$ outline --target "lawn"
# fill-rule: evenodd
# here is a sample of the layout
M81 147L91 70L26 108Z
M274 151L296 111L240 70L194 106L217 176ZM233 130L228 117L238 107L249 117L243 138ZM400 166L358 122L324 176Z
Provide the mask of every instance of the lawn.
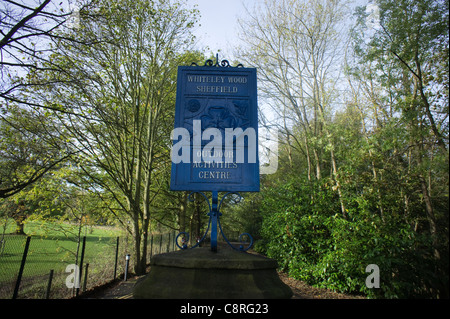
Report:
M67 265L76 263L77 249L78 248L78 265L81 254L81 245L78 247L78 226L65 223L45 223L33 221L26 224L24 229L26 234L31 236L30 244L23 275L24 279L32 277L47 277L51 269L56 273L64 273ZM86 244L84 260L84 265L89 262L89 275L98 277L108 269L108 275L114 267L116 243L116 238L124 234L116 228L99 226L88 227L84 226L80 236L86 236ZM27 236L7 234L15 229L13 223L8 223L4 236L0 233L0 292L6 289L10 290L17 277L21 262ZM3 232L2 224L0 228Z

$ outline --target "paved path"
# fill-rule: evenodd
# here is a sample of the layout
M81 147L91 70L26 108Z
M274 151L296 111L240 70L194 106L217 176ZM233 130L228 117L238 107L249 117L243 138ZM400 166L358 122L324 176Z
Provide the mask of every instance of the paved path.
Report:
M80 296L81 299L133 299L132 292L134 286L139 277L133 277L126 281L119 281L113 284L112 286L89 293L84 296Z

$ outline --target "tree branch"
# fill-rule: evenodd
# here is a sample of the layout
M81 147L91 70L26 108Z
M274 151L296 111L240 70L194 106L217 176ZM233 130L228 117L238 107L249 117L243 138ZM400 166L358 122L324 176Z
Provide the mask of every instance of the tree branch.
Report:
M30 20L39 14L50 1L51 0L45 0L40 6L35 9L34 9L32 13L25 17L14 26L3 38L0 42L0 49L4 47L16 32L21 28Z

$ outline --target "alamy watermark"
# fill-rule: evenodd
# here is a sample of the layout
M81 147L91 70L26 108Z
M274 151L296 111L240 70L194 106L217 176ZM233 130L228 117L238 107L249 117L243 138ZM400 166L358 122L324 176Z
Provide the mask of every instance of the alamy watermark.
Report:
M70 13L68 17L66 22L68 28L76 30L80 29L80 9L77 5L70 3L69 2L68 12Z
M70 264L66 267L65 271L66 273L70 273L66 278L65 285L66 283L67 288L80 288L80 268L78 265L74 264Z
M171 135L171 139L175 142L171 150L171 159L174 164L185 163L190 163L192 158L192 163L199 163L203 162L208 163L256 163L259 156L260 168L260 174L271 174L275 173L278 167L278 131L274 129L269 130L261 127L258 141L255 129L250 127L245 129L239 128L224 128L224 135L220 129L210 127L202 130L201 120L193 120L193 129L192 140L189 130L183 127L179 127L172 130ZM202 147L203 141L210 141ZM245 151L247 151L247 162L245 159ZM247 144L244 143L247 138Z
M365 283L367 288L380 288L380 271L378 265L374 264L370 264L366 267L365 271L366 273L370 272L370 273L367 277Z

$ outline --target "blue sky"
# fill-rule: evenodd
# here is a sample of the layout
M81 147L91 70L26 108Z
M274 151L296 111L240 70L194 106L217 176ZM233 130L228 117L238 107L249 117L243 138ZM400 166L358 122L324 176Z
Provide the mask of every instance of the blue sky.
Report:
M245 18L245 11L244 6L249 8L252 13L255 5L263 5L265 0L186 0L189 7L196 5L201 14L200 25L194 32L198 40L198 49L214 54L219 53L219 58L232 60L233 49L239 45L238 32L238 25L237 23L238 17ZM352 11L356 5L364 5L371 0L357 0L350 2ZM368 12L374 11L375 16L371 16L373 19L378 13L376 6L372 5L368 5ZM202 50L208 46L209 50Z
M237 21L238 17L242 17L245 11L244 5L251 9L257 3L263 3L263 0L188 0L187 2L190 7L197 3L197 9L201 12L200 26L195 31L195 35L197 36L199 49L209 47L208 53L219 53L219 59L231 59L232 50L238 43L237 33L238 33Z

